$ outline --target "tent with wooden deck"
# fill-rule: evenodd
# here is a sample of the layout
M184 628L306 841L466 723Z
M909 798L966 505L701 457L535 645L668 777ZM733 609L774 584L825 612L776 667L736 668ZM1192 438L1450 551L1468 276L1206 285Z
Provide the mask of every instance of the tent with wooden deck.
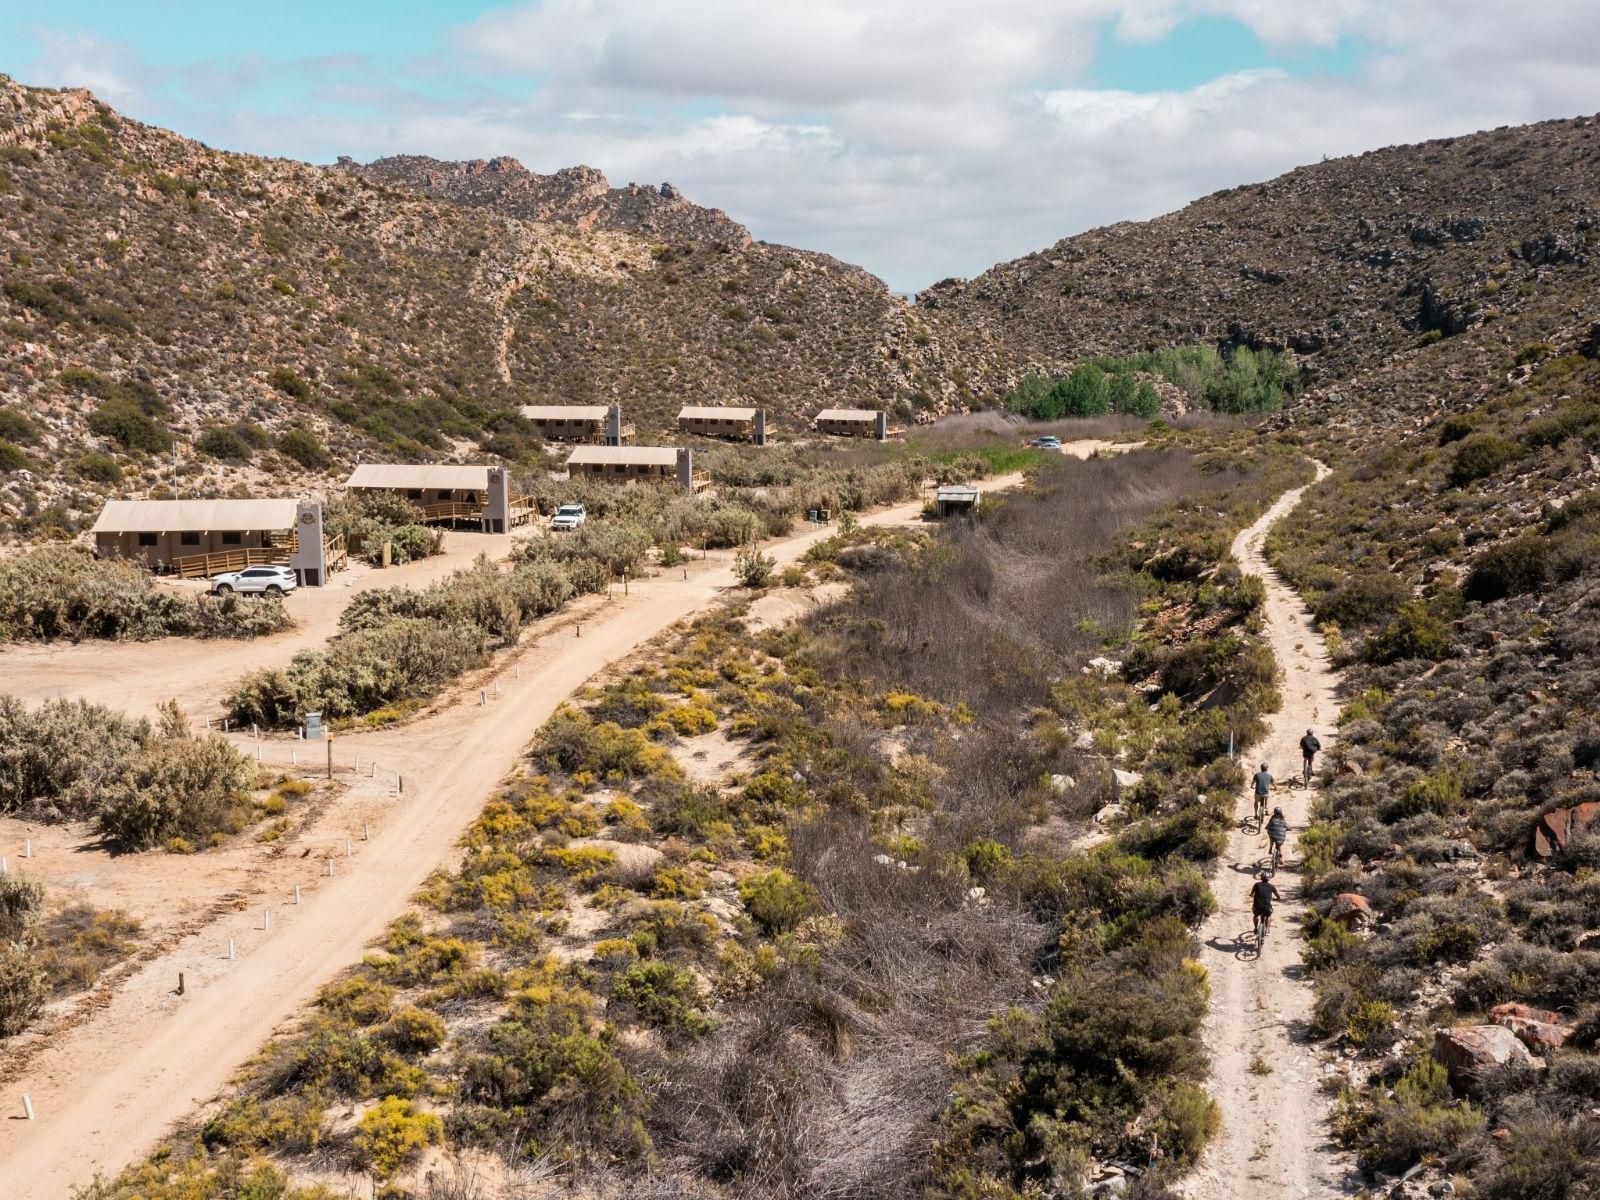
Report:
M813 424L817 432L834 436L855 437L868 437L883 442L892 434L903 433L903 429L889 429L887 413L881 410L832 408L823 410L814 417Z
M353 493L386 493L408 501L417 509L423 523L452 525L462 522L478 525L484 532L504 532L531 519L532 505L528 497L512 496L507 469L478 464L359 464L344 484Z
M709 473L693 470L693 451L685 447L622 447L582 446L573 450L567 461L569 477L618 482L648 482L676 485L690 492L698 491L710 485Z
M767 441L766 414L764 408L727 406L690 406L682 407L678 415L678 431L683 434L748 441L756 445L765 445Z
M621 405L528 405L521 408L521 415L531 423L538 435L548 441L571 442L584 444L619 445L634 435L634 426L624 423Z
M347 559L342 537L330 540L323 536L321 502L279 498L249 499L221 498L217 499L111 500L102 509L91 531L97 556L140 560L154 569L189 578L203 578L253 565L278 564L293 567L305 585L318 586Z

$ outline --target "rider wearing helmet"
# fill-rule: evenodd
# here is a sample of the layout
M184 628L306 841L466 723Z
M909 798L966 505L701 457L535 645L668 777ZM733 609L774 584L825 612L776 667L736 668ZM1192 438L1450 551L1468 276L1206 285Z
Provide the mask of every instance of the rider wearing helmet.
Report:
M1316 754L1321 751L1322 747L1320 740L1316 738L1312 730L1308 728L1304 736L1299 743L1303 758L1303 768L1305 783L1309 786L1314 774L1314 759Z
M1263 939L1270 925L1273 910L1272 905L1274 900L1281 900L1281 896L1271 881L1267 871L1262 870L1251 888L1250 893L1258 943Z

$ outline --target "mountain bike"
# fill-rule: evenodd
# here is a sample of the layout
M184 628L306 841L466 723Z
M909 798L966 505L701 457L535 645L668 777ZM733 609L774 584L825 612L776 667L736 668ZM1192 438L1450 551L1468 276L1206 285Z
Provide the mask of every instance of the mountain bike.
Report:
M1263 945L1271 924L1271 915L1258 912L1254 914L1254 932L1256 945L1258 949Z
M1271 845L1271 868L1274 874L1279 870L1282 862L1284 843L1274 841Z

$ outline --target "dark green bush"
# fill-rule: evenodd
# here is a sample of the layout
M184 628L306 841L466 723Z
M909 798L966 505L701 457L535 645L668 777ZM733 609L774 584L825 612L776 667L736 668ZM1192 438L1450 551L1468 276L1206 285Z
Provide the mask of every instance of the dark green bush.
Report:
M121 398L112 398L102 402L90 416L88 422L90 430L98 435L110 438L125 448L156 453L164 452L171 444L170 435L157 422L135 403Z
M8 441L0 438L0 473L7 473L26 469L30 467L31 461L28 457L20 448Z
M276 447L279 452L308 470L316 470L327 466L330 461L328 453L314 433L305 428L295 427L284 432L277 440Z
M763 874L748 878L739 884L740 896L752 918L763 931L773 936L791 931L804 919L821 910L821 898L812 886L781 869L774 869Z
M1442 661L1453 652L1453 640L1450 626L1420 602L1413 601L1404 605L1397 616L1380 632L1368 640L1363 649L1363 657L1373 664L1386 664L1409 659L1424 659L1430 661Z
M1515 443L1493 434L1474 434L1458 444L1449 467L1447 477L1451 486L1462 487L1495 474L1521 456L1521 450Z
M1529 533L1491 546L1477 556L1462 589L1465 598L1472 601L1487 602L1538 590L1548 579L1554 558L1552 542L1540 533Z
M212 427L206 430L195 440L196 448L203 454L224 461L247 464L253 457L255 448L236 425Z
M124 474L119 464L110 456L95 452L89 452L79 458L76 465L78 473L84 480L110 484L120 483L124 479Z

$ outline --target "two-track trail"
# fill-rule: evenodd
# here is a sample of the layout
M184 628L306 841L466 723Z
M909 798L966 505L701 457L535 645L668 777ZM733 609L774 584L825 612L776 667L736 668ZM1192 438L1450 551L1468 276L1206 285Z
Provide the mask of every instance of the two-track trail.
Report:
M1193 1200L1285 1200L1342 1195L1350 1161L1330 1144L1325 1121L1329 1098L1319 1089L1319 1063L1305 1036L1313 994L1300 962L1301 941L1294 917L1301 907L1295 836L1307 826L1312 796L1306 789L1277 788L1271 804L1282 808L1292 830L1286 864L1274 880L1283 897L1263 951L1255 953L1249 889L1256 866L1267 859L1266 837L1255 830L1249 796L1239 796L1236 825L1213 883L1219 907L1200 929L1201 959L1209 974L1212 1001L1204 1036L1213 1064L1212 1095L1222 1110L1221 1128L1187 1190ZM1305 487L1288 491L1234 541L1232 554L1245 573L1259 577L1266 586L1265 635L1282 670L1282 708L1268 719L1269 734L1244 763L1249 775L1264 761L1280 782L1300 771L1299 738L1313 728L1326 751L1334 741L1338 715L1337 682L1324 642L1300 598L1266 563L1262 549L1268 531L1299 504ZM1319 463L1318 480L1328 472Z
M246 907L208 922L141 964L87 1020L59 1032L9 1072L0 1063L0 1112L21 1114L23 1093L30 1094L38 1120L0 1120L0 1194L7 1200L60 1200L98 1174L110 1175L148 1153L170 1126L222 1091L235 1070L339 971L356 963L432 871L455 860L459 837L550 715L594 676L687 618L709 609L737 589L730 554L633 582L627 594L584 613L580 638L571 619L550 618L472 686L496 689L494 702L479 706L476 690L460 689L452 703L406 726L339 738L338 749L405 774L404 794L393 797L388 776L358 781L347 793L342 816L353 840L348 859L342 842L328 849L335 874L326 876L326 857L280 860L249 882ZM764 546L781 567L799 560L810 546L835 532L826 527ZM864 516L862 524L903 525L920 520L921 498ZM123 698L137 709L164 695L136 676L123 682ZM1110 445L1088 441L1070 444L1063 452L1081 458ZM266 743L266 761L287 761L289 743ZM1019 485L1018 473L985 481L990 492ZM221 690L212 675L197 702ZM373 813L370 841L361 839L361 825ZM174 994L179 971L185 972L185 995ZM271 929L262 929L264 907L272 907ZM237 959L225 956L229 937L237 944ZM105 686L91 669L85 687ZM49 694L75 694L71 685L53 688ZM289 900L298 882L304 902Z

